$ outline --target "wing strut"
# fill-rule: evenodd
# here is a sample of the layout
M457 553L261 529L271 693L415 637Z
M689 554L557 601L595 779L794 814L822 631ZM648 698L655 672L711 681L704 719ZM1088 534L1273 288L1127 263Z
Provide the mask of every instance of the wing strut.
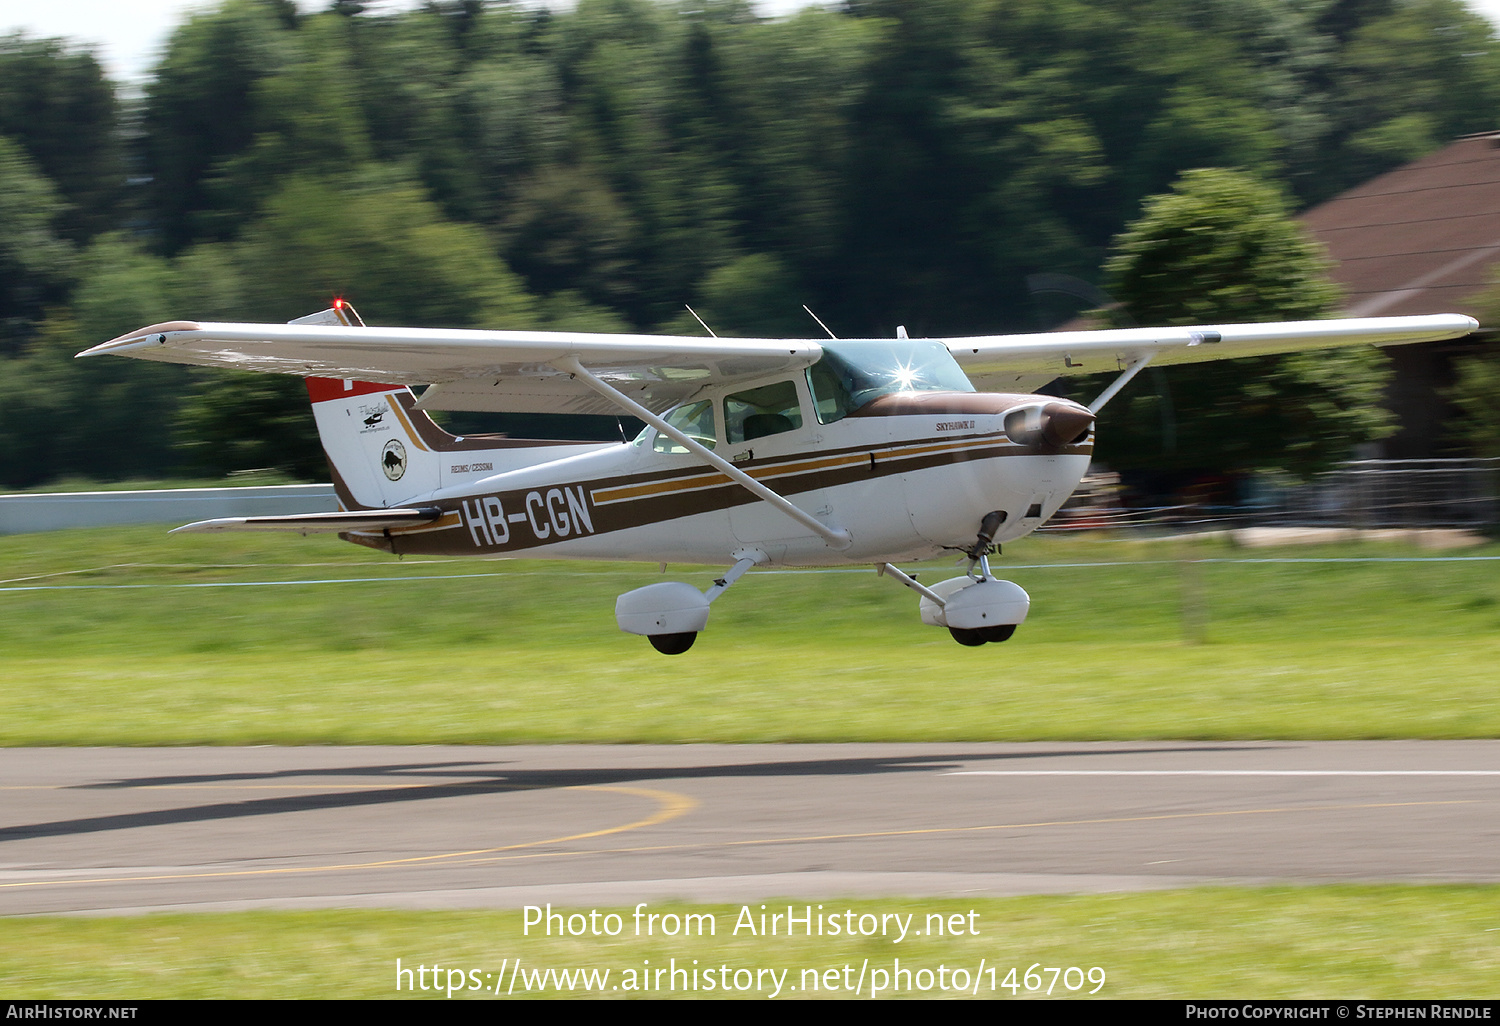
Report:
M575 355L556 361L555 365L580 379L590 388L652 426L761 499L795 520L823 539L836 550L842 551L850 546L851 540L847 530L828 526L688 436L584 368Z
M1135 376L1150 363L1154 354L1148 353L1133 359L1116 380L1108 386L1088 407L1089 411L1096 414Z

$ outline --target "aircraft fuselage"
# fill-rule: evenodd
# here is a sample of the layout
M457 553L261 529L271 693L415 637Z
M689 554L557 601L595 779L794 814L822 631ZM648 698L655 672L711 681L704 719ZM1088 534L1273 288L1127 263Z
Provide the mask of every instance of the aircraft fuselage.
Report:
M849 531L851 545L838 551L688 452L677 452L650 428L632 442L608 445L494 474L405 499L403 504L441 507L444 515L433 524L384 532L349 532L347 540L397 553L721 563L732 547L763 554L762 564L826 565L925 558L972 544L979 519L992 510L1006 514L995 540L1003 542L1025 535L1046 521L1077 487L1089 464L1093 438L1058 446L1021 445L1006 433L1005 415L1047 397L964 392L927 392L883 396L839 421L731 443L720 429L713 448L740 469L818 518ZM440 453L448 480L500 462L481 450Z

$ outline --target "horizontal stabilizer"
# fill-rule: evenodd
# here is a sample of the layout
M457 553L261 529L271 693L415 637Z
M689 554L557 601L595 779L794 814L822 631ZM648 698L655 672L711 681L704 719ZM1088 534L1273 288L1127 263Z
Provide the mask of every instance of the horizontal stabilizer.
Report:
M223 531L279 531L305 534L379 530L422 526L438 520L442 515L442 510L435 507L325 512L277 516L219 518L192 523L175 529L172 533L197 533Z

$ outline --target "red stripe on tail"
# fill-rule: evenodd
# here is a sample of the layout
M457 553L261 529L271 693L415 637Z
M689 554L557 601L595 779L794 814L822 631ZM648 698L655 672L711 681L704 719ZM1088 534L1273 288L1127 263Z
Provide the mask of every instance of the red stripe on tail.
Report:
M306 383L311 401L315 403L348 398L371 394L378 394L404 390L406 386L323 378L307 378Z

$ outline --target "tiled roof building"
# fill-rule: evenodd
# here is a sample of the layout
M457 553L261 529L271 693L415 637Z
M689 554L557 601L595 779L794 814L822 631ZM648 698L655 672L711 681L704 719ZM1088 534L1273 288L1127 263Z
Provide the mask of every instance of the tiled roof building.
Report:
M1344 289L1346 316L1389 316L1455 312L1478 315L1475 296L1496 280L1500 265L1500 132L1462 137L1440 151L1356 187L1308 211L1301 219L1338 263L1332 274ZM1383 443L1387 458L1422 458L1443 453L1446 447L1441 428L1446 406L1441 391L1452 384L1454 356L1474 351L1478 343L1472 339L1387 349L1396 369L1389 400L1401 423L1401 432Z

